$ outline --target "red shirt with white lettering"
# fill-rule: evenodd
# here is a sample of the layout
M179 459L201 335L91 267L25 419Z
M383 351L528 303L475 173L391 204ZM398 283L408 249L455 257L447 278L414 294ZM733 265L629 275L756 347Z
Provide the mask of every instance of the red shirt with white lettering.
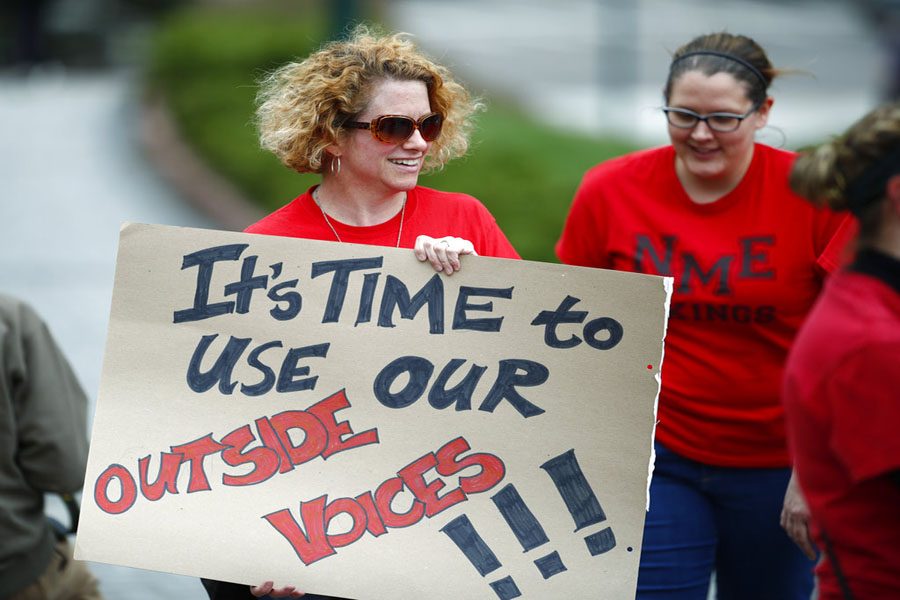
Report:
M458 193L443 192L420 186L408 191L405 209L390 220L377 225L360 227L345 224L329 216L329 220L342 242L393 247L413 248L418 235L427 235L434 238L449 236L464 238L472 242L479 256L519 259L518 254L503 233L486 207L474 197ZM338 241L312 197L311 188L291 202L246 228L244 232L318 240Z
M781 467L789 465L779 387L788 348L820 290L825 274L837 267L850 227L843 227L844 217L817 208L790 192L786 180L796 154L757 144L747 174L732 192L710 204L697 204L688 197L675 173L675 150L670 146L637 152L602 163L587 172L576 194L556 251L563 263L674 277L674 290L666 338L656 438L676 453L706 464L740 467Z

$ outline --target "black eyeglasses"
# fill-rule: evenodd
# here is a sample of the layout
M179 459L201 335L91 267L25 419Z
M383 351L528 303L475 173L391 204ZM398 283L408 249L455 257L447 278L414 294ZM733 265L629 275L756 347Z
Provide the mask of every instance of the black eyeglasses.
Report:
M430 142L436 140L441 132L444 118L442 114L434 112L423 116L414 121L411 117L400 115L385 115L377 117L368 123L355 121L344 122L341 127L345 128L368 129L375 139L384 143L397 144L403 143L412 136L417 129L425 141Z
M759 105L754 105L749 111L743 114L724 112L716 112L703 115L688 109L670 107L666 106L662 108L669 123L676 128L685 129L692 129L701 121L705 122L711 130L723 133L735 131L739 128L743 120L758 110Z

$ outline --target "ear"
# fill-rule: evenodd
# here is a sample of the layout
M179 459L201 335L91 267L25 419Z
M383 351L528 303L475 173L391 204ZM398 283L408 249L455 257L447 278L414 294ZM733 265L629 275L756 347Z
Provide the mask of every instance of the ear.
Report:
M774 103L774 98L770 97L767 97L758 108L755 121L755 129L761 129L766 126L771 109Z

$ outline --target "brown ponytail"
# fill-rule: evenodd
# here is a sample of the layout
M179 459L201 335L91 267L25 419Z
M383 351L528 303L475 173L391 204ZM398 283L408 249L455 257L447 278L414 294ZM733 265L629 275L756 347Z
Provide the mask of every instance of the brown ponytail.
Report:
M813 202L837 210L851 210L860 220L860 239L867 238L874 234L878 227L880 202L884 197L884 186L889 176L900 172L900 102L892 102L876 108L855 123L843 134L798 157L790 175L790 186L798 194Z

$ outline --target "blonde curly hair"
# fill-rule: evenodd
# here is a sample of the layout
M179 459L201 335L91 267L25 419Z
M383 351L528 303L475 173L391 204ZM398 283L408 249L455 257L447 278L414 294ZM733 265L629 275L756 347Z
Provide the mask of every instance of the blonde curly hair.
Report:
M346 40L329 42L301 62L290 62L263 77L257 97L256 121L261 147L274 153L284 165L300 173L322 173L326 165L325 150L346 133L339 124L353 119L367 107L374 85L383 80L422 81L426 85L431 109L445 116L440 138L433 141L422 170L440 168L450 160L466 154L471 126L469 118L482 105L454 80L448 70L430 60L402 33L387 35L381 34L364 25L358 25Z

